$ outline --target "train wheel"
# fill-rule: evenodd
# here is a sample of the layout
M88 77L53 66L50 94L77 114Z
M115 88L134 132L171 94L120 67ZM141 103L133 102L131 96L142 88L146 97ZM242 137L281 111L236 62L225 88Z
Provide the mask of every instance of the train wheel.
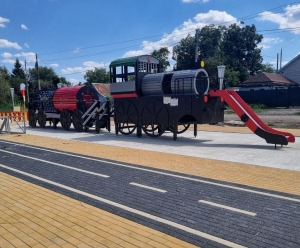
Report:
M29 118L29 125L32 127L36 127L37 118L36 113L36 111L32 109L28 111L30 112L28 114Z
M47 117L44 111L43 110L39 110L37 116L38 123L43 129L46 125Z
M121 133L125 135L127 135L131 134L136 130L137 124L137 119L138 115L137 110L135 106L132 102L128 100L124 100L122 103L117 106L115 110L116 124L117 130Z
M121 123L136 123L137 121L137 116L138 116L136 107L135 106L132 102L128 100L124 100L123 103L118 105L115 110L115 114L117 118L118 121L116 122Z
M66 110L63 110L60 115L60 121L62 126L65 130L69 130L72 122L71 118L71 114Z
M166 125L164 124L168 123L168 112L165 106L160 100L154 99L150 101L143 107L141 116L142 120L142 129L145 133L146 134L151 137L158 137L162 135L165 131L166 129Z
M126 123L119 123L117 124L118 130L118 131L124 135L128 135L133 133L136 129L137 125L136 127L136 124Z
M157 130L158 129L158 125L153 126L155 125L151 126L153 125L145 125L143 126L146 131L149 132L153 132Z
M183 133L188 130L188 129L190 126L190 124L181 124L183 125L178 125L178 129L177 134L179 134ZM173 126L169 126L169 130L173 133Z
M79 110L75 110L72 116L73 121L73 125L75 129L79 132L80 132L84 130L83 123L84 121L82 117L83 113Z
M142 130L143 130L145 134L151 137L158 137L160 136L165 132L166 128L165 126L161 125L152 124L150 125L144 125L142 126Z

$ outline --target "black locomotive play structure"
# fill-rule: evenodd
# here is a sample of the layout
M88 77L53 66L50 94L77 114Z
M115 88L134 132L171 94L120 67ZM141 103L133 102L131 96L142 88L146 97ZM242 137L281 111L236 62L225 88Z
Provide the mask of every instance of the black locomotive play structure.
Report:
M111 116L114 121L116 134L120 133L126 135L136 132L137 137L141 137L143 132L150 137L158 137L167 131L172 132L174 141L178 135L192 127L196 137L198 124L216 124L224 121L225 102L232 108L246 125L256 134L266 140L267 143L285 145L289 142L295 142L295 138L292 134L275 130L264 124L245 102L233 90L223 90L216 80L208 76L206 71L202 68L197 69L167 72L162 72L162 63L154 57L146 55L120 59L110 62L110 91L112 99L108 100L93 86L79 86L39 91L30 106L29 115L29 125L35 127L37 122L41 127L45 127L47 121L53 122L54 128L59 121L64 129L69 130L72 124L77 131L83 131L94 126L98 133L102 127L110 130Z

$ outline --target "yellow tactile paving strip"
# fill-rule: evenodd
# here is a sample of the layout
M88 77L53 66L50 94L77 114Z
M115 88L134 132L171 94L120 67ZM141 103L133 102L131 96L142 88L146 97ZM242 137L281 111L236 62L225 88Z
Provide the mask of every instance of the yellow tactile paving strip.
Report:
M111 247L168 247L193 247L191 245L167 235L135 223L43 188L5 174L0 173L0 247L90 247L101 247L100 245ZM208 159L198 158L118 147L75 141L28 135L14 134L16 135L2 135L0 139L49 148L70 152L131 163L209 178L293 194L300 195L300 172L257 166ZM224 127L202 126L213 130ZM292 129L288 131L296 135ZM225 130L231 132L230 127ZM13 243L6 243L11 239ZM243 133L243 128L239 129Z
M114 247L193 247L195 246L165 234L125 219L94 207L65 196L25 181L0 172L0 247L6 248L13 247L23 248L24 247Z

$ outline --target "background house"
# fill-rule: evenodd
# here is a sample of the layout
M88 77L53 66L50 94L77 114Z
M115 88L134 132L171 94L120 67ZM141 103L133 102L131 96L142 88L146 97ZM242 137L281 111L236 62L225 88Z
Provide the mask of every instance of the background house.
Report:
M244 101L249 104L262 104L269 107L281 107L300 106L300 88L298 84L291 80L285 77L280 74L263 72L254 76L240 84L237 92Z
M277 73L278 74L285 77L290 80L297 83L299 86L300 84L300 54L297 55L297 56L280 69Z
M241 87L248 87L246 88L252 87L257 89L269 87L274 88L274 87L285 86L285 87L290 86L297 86L298 84L294 82L279 74L273 73L263 72L254 76L243 82L238 86Z
M97 83L93 83L93 85L98 91L100 93L106 97L110 97L110 84Z

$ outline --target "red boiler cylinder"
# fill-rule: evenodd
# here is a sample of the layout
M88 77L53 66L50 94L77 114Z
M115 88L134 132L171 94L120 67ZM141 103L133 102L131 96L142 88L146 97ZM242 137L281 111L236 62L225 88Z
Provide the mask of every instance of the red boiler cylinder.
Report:
M81 86L74 86L76 87L71 87L61 88L57 89L53 96L53 101L52 99L55 108L60 112L65 109L71 112L74 112L72 111L76 110L76 104L77 100L76 97L78 92L81 88Z

